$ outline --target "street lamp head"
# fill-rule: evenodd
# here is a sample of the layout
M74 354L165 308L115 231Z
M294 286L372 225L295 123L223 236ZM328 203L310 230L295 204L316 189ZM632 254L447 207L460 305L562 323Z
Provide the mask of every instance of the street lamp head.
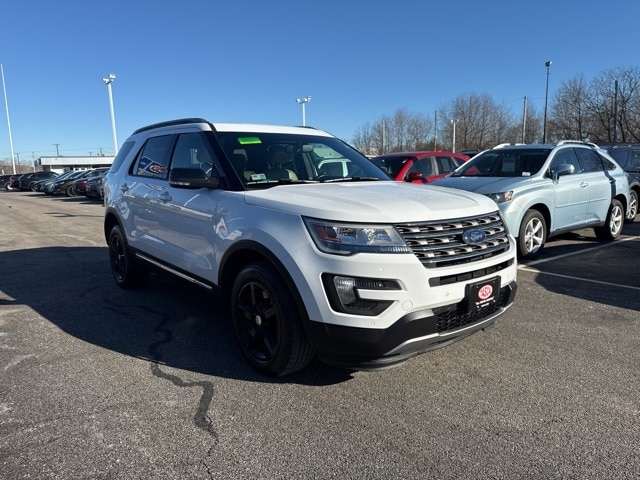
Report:
M111 84L116 77L116 75L114 74L108 74L110 75L106 78L102 78L102 81L107 85Z
M307 96L301 99L300 98L296 99L296 101L298 104L302 104L307 103L311 100L311 96Z
M552 63L551 61L547 61L546 63L545 61L545 66L548 67L550 67Z

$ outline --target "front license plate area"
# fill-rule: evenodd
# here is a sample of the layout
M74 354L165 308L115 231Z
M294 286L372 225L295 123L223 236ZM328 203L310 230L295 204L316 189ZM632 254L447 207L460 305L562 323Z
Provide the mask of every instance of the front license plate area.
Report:
M494 278L473 284L467 285L468 311L472 312L483 309L494 305L498 301L500 290L500 277L494 277Z

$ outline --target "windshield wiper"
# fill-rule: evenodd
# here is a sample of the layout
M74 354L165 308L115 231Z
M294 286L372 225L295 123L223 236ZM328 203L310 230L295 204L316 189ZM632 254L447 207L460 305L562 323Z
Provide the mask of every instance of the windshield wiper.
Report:
M322 183L348 182L359 181L379 181L380 179L376 177L361 177L355 176L353 177L346 177L330 179L322 181Z
M249 181L245 183L246 186L267 185L272 186L279 185L296 184L319 183L318 181L314 180L285 179L273 179L269 180Z

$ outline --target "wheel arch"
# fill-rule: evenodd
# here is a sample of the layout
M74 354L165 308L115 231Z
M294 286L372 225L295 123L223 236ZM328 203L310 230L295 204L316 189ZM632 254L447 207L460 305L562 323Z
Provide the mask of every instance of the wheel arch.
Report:
M629 208L628 203L628 198L622 193L620 193L613 198L616 199L622 204L624 210L623 213L626 218L627 209Z
M107 212L105 215L104 224L104 234L106 243L108 244L109 234L113 226L117 225L122 226L121 223L115 214L111 212Z
M220 268L218 274L218 284L220 288L224 304L228 306L234 280L242 269L246 266L252 263L263 261L267 263L274 268L283 280L292 294L302 318L306 319L308 315L301 296L297 287L293 279L285 266L273 252L263 245L253 241L248 240L238 242L230 248L225 253L220 263Z
M547 237L551 234L552 230L551 212L549 208L546 204L542 203L537 203L526 207L528 208L523 209L523 219L526 213L531 210L535 210L541 213L545 221L547 229ZM518 232L511 232L516 238L519 234L519 229L522 223L522 219L521 217L518 227Z

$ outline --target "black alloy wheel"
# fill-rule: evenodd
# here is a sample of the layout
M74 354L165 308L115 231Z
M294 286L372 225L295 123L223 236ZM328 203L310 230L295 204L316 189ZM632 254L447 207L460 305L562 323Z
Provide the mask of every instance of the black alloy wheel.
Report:
M232 290L231 305L233 324L237 339L243 353L249 362L257 371L270 376L286 375L302 368L313 358L313 352L302 330L301 317L293 297L286 284L274 269L265 262L258 262L244 267L237 277Z

